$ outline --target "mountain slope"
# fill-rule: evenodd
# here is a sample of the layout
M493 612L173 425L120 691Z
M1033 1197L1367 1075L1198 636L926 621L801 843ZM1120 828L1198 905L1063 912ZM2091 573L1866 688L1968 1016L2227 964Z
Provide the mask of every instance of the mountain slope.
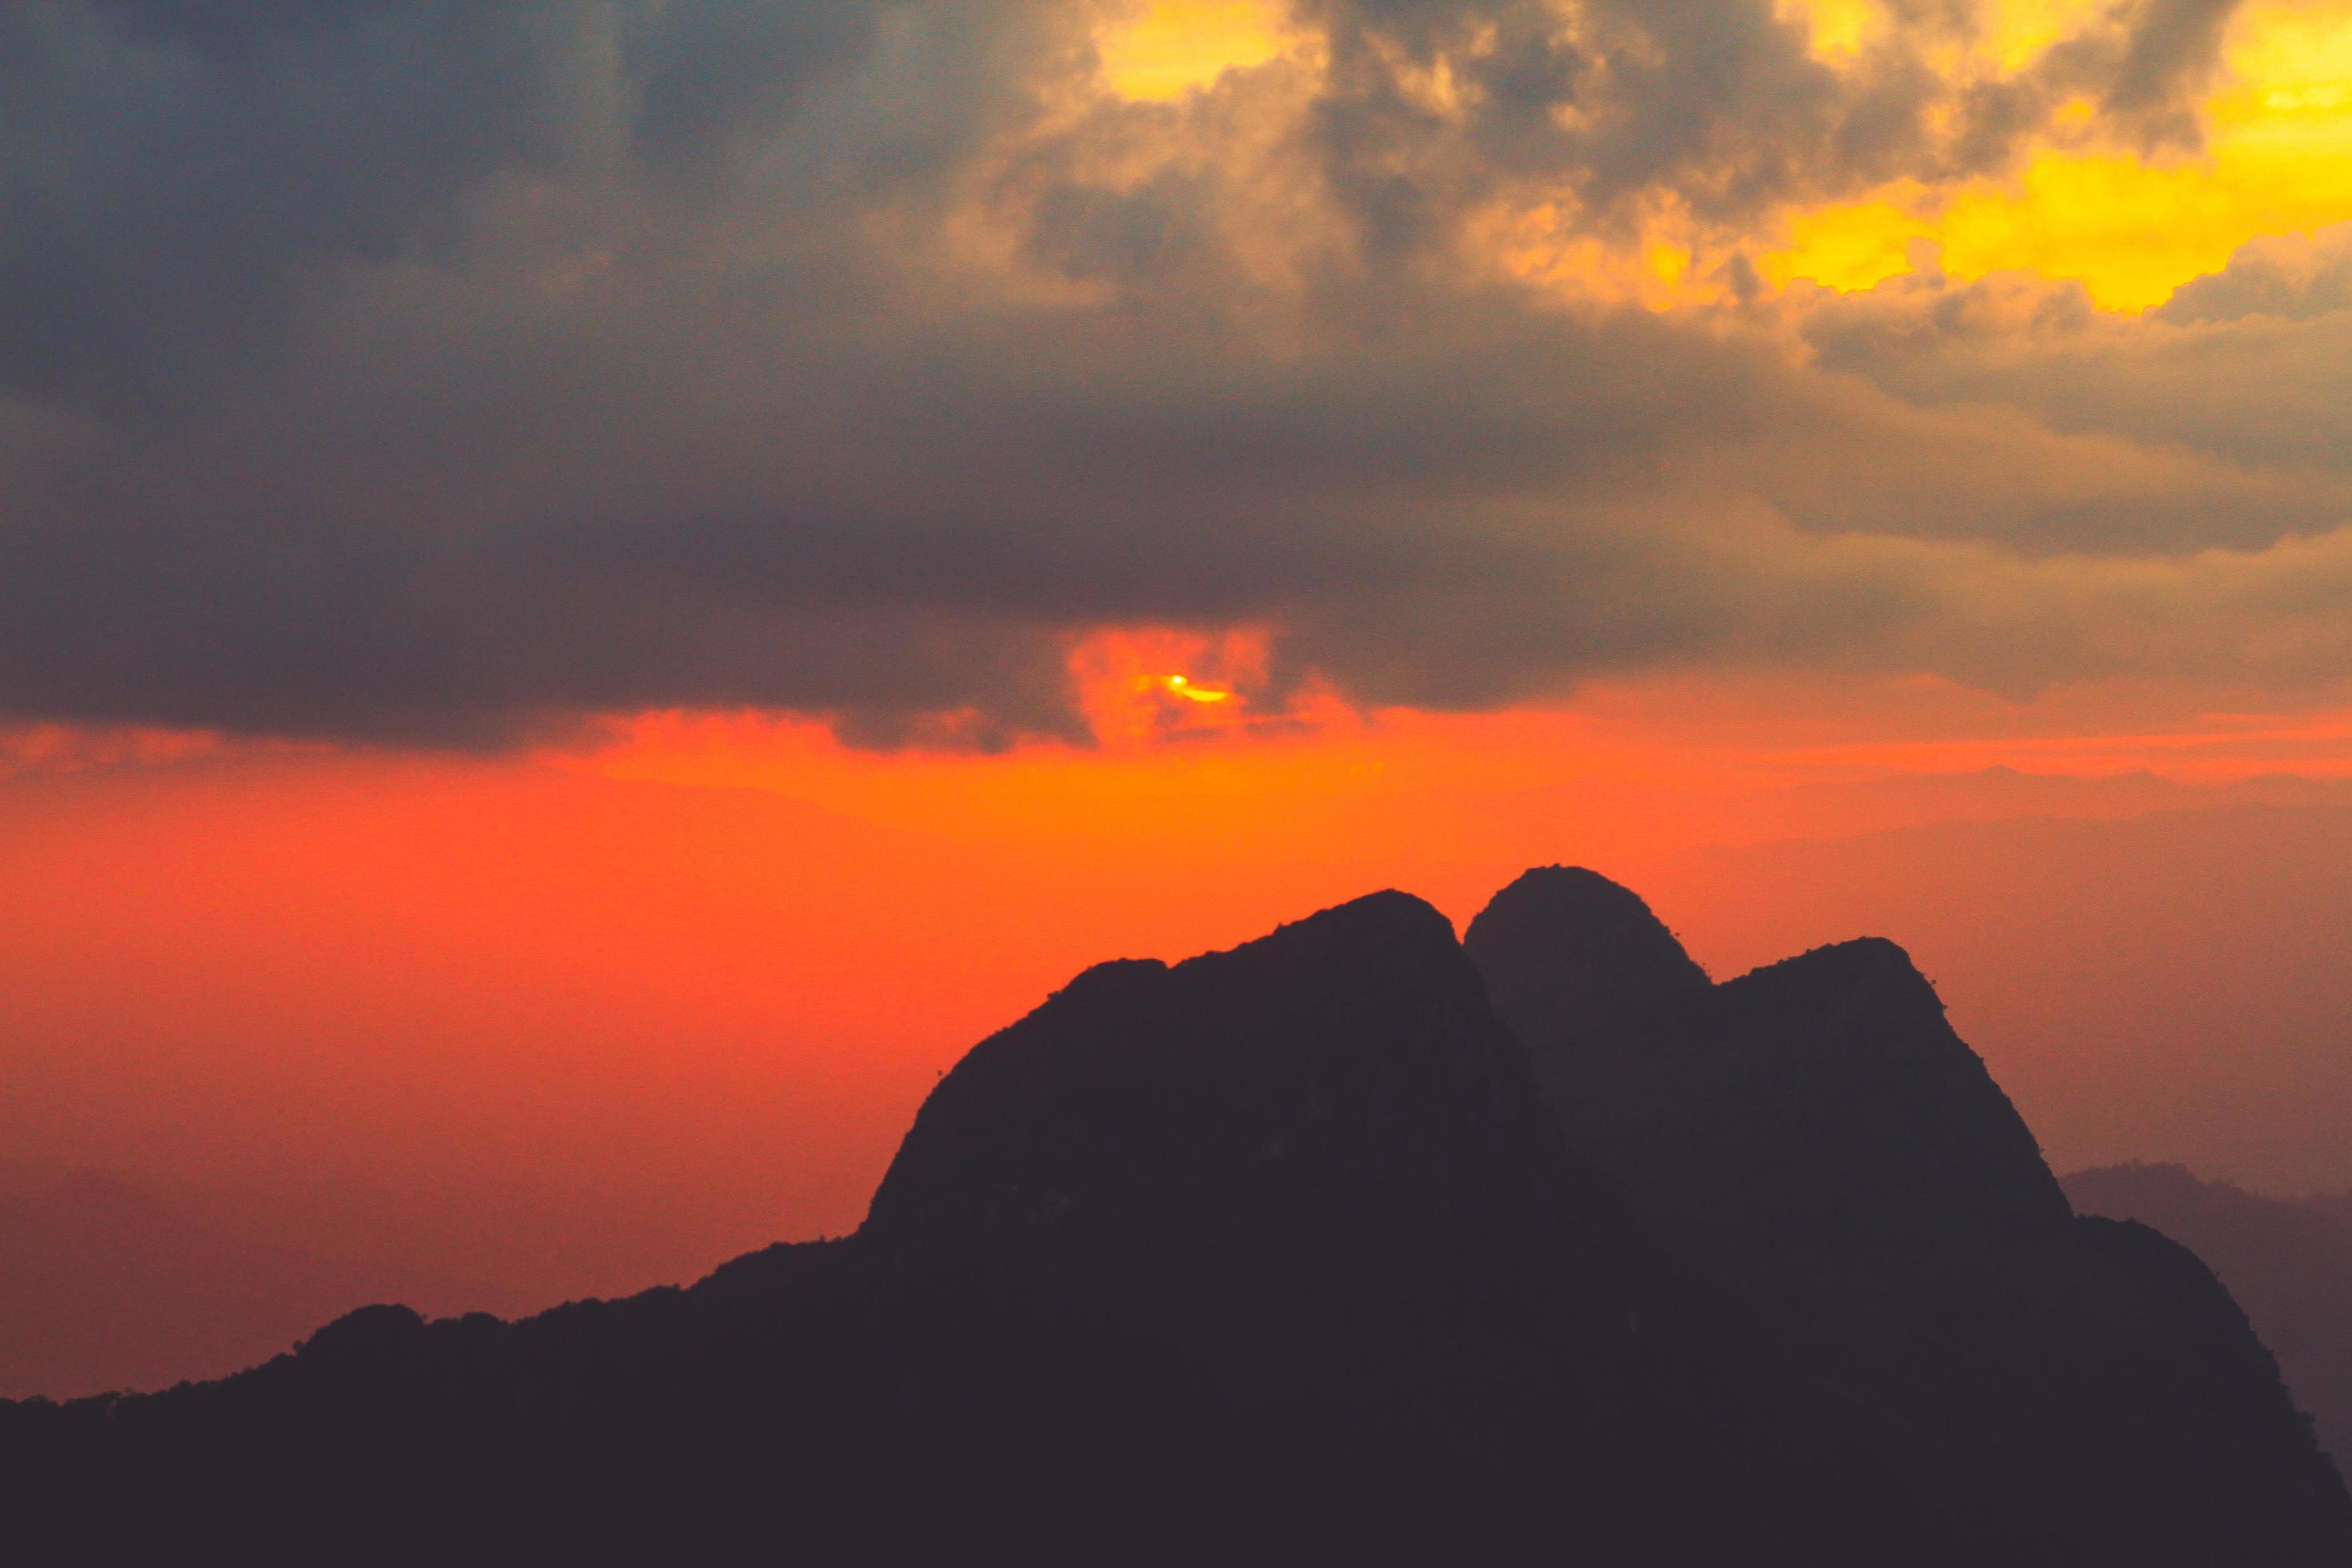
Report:
M1717 986L1696 981L1673 938L1634 895L1588 872L1551 868L1521 878L1473 922L1465 942L1574 1143L1623 1186L1647 1234L1672 1256L1758 1310L1802 1370L1947 1452L1942 1507L2049 1544L2060 1562L2137 1563L2352 1562L2352 1507L2281 1388L2276 1368L2227 1295L2192 1255L2145 1227L2075 1217L2021 1117L1946 1019L1932 989L1894 944L1870 941L1822 949Z
M2247 1193L2227 1183L2202 1181L2179 1164L2130 1164L2084 1171L2063 1178L2068 1195L2081 1212L2146 1223L2189 1247L2211 1266L2274 1354L2297 1403L2314 1415L2318 1438L2341 1467L2352 1457L2352 1228L2337 1199L2279 1200Z

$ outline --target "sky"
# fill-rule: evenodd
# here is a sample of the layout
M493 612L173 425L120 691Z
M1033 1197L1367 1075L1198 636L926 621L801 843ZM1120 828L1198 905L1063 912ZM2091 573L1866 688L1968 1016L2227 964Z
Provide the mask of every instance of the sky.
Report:
M982 0L29 1L0 10L0 1200L52 1254L100 1223L299 1279L302 1310L358 1293L508 1312L692 1276L762 1241L848 1230L925 1089L961 1050L1097 959L1196 952L1385 885L1423 893L1460 921L1528 864L1587 863L1641 889L1717 975L1865 931L1905 943L2062 1165L2168 1158L2273 1193L2352 1187L2352 4L2345 0ZM208 1334L162 1346L115 1267L41 1257L72 1289L0 1297L3 1394L228 1370L301 1328L215 1290Z

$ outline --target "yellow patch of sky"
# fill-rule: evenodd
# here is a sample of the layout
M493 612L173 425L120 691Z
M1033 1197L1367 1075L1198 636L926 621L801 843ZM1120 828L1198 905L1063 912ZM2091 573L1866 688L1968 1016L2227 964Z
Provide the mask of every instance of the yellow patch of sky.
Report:
M1196 87L1206 87L1226 69L1259 65L1279 54L1284 44L1284 8L1275 0L1149 0L1125 14L1097 40L1104 68L1112 88L1126 97L1146 100L1173 99Z
M1908 270L1911 248L1924 239L1940 244L1945 270L1964 279L2012 268L2080 280L2102 307L2126 311L2159 304L2182 282L2221 268L2246 240L2352 220L2352 4L2264 0L2250 7L2231 38L2226 81L2209 107L2209 142L2202 154L2150 162L2124 153L2052 150L2038 154L2017 181L1977 184L1937 201L1913 188L1794 216L1785 247L1765 258L1761 270L1775 284L1802 278L1839 289L1861 289ZM2012 68L2059 35L2085 8L2068 0L2063 5L2009 5L1992 40L1996 55ZM1858 0L1821 0L1815 24L1825 53L1851 44L1866 20Z

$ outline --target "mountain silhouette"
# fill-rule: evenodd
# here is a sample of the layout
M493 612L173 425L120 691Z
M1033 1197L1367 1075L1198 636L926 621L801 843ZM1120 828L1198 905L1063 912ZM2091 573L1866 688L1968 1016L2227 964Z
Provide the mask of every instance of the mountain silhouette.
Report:
M2339 1563L2341 1493L2226 1295L2189 1255L2141 1227L2074 1221L2013 1115L1892 948L1840 949L1716 988L1598 880L1458 942L1437 910L1393 892L1330 910L1226 953L1097 965L967 1056L926 1102L856 1235L743 1256L691 1288L571 1305L515 1323L369 1307L251 1372L155 1394L0 1405L0 1498L27 1560L512 1561L1020 1554L1058 1560L1563 1558L1609 1563ZM1655 1149L1601 1114L1554 1112L1570 1083L1612 1083ZM1543 1023L1533 999L1554 998L1572 1028L1529 1057L1504 1019ZM1547 954L1546 930L1567 930L1607 959L1591 973ZM2055 1435L2020 1434L2028 1382Z
M2294 1200L2263 1197L2222 1182L2202 1180L2179 1164L2133 1163L2083 1171L2063 1179L2072 1202L2084 1213L2143 1222L2184 1243L2211 1266L2275 1356L2295 1401L2314 1416L2318 1438L2341 1467L2352 1457L2352 1208L2339 1194Z
M374 1307L327 1325L289 1355L226 1380L149 1395L0 1408L0 1447L18 1521L73 1527L76 1545L101 1561L197 1542L259 1561L416 1553L623 1555L853 1543L863 1552L971 1550L974 1541L1087 1558L1520 1552L1531 1542L1615 1562L1965 1563L1916 1506L1916 1474L1932 1457L1790 1378L1751 1315L1657 1257L1611 1186L1573 1154L1445 919L1419 900L1387 893L1328 911L1234 951L1185 962L1101 964L968 1055L927 1102L856 1236L740 1258L692 1289L570 1306L514 1324Z
M1932 987L1895 944L1873 939L1826 947L1721 984L1710 984L1638 897L1590 871L1555 868L1530 872L1498 895L1471 925L1465 942L1574 1145L1620 1184L1648 1237L1670 1257L1757 1310L1799 1369L1946 1454L1937 1507L2070 1563L2341 1563L2352 1559L2352 1508L2236 1303L2190 1252L2144 1226L2075 1215L2021 1117L1947 1020Z

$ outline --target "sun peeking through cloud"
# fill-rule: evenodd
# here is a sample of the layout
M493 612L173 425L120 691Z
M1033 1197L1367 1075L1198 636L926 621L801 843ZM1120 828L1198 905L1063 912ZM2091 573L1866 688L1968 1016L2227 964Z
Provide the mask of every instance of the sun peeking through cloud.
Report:
M1080 640L1069 653L1069 668L1079 708L1098 744L1115 748L1247 732L1261 715L1252 712L1246 691L1265 688L1271 643L1264 631L1243 630L1213 635L1161 628L1101 630Z
M1229 689L1201 685L1181 674L1172 674L1156 678L1145 678L1145 685L1170 692L1178 697L1195 703L1213 704L1230 701L1235 694Z
M1132 99L1159 100L1177 98L1190 89L1210 85L1226 69L1259 65L1275 57L1284 45L1281 8L1271 0L1151 0L1107 31L1097 43L1105 72L1115 91Z

